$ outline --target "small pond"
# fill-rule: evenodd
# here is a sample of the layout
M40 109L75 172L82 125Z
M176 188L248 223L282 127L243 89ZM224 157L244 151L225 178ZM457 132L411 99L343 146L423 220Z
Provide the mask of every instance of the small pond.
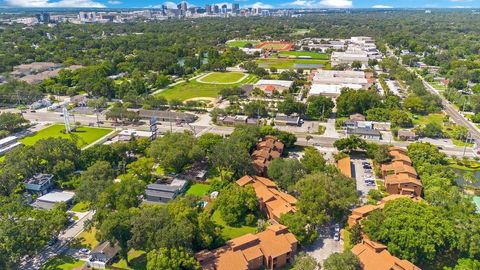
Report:
M456 183L460 186L464 186L465 184L463 177L463 174L467 171L456 169L453 170L457 173ZM474 186L478 188L480 188L480 171L474 171L475 176L478 180L478 181Z

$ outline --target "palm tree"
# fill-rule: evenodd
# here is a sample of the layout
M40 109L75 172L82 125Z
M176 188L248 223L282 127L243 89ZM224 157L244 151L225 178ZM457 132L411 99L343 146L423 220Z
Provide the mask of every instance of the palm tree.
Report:
M309 135L306 136L307 145L308 147L309 140L313 139L313 136Z

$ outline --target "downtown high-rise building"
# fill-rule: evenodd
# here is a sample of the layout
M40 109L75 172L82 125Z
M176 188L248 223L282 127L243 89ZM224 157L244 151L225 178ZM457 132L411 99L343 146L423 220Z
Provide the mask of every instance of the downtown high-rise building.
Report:
M238 13L240 9L239 3L233 3L232 6L232 13Z

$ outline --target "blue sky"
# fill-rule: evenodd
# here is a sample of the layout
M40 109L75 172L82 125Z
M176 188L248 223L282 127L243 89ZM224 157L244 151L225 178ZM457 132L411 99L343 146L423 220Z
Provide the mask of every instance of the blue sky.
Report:
M231 0L230 2L237 2L242 7L284 8L288 7L291 8L480 8L480 0ZM139 8L148 7L157 7L162 5L165 0L0 0L0 6L34 8L51 7L107 7L118 8L135 7ZM228 1L221 0L188 0L188 3L199 6L203 6L208 3L211 4L222 4ZM175 4L172 2L166 2L169 6Z

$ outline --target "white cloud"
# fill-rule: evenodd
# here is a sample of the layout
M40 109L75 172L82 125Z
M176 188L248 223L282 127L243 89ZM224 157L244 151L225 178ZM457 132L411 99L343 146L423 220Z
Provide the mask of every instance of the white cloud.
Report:
M50 0L5 0L5 3L9 6L17 7L36 8L47 8L68 7L72 7L93 8L104 8L105 6L104 4L90 0L62 0L54 2Z
M268 9L272 9L273 7L272 5L263 3L261 2L256 2L252 4L245 7L257 8Z
M471 2L474 0L450 0L450 2L462 3Z
M381 5L376 5L372 6L372 8L381 9L389 9L393 8L392 6L384 5L383 5L379 4Z
M109 0L108 3L112 5L115 5L122 4L122 2L117 0Z
M290 6L308 8L351 8L353 5L353 1L349 0L319 0L321 1L315 0L296 0L293 2L282 4L285 6Z
M448 8L459 9L471 8L471 6L467 6L460 5L456 6L451 6Z

